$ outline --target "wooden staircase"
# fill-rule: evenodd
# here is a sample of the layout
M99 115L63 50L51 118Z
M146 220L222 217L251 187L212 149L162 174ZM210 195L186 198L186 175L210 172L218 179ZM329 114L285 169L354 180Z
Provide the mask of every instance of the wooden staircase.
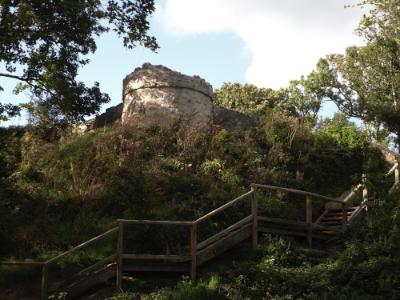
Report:
M250 238L254 249L258 247L258 233L269 233L305 237L311 247L314 239L327 241L337 239L350 227L356 224L362 215L368 208L368 192L365 184L359 184L354 190L343 193L339 198L333 198L300 190L268 185L252 184L251 190L193 221L125 220L121 219L117 220L117 226L59 255L44 262L2 262L3 264L20 265L29 265L41 268L41 299L48 299L48 295L55 291L63 291L67 293L67 298L72 299L98 284L115 278L117 290L122 291L123 276L132 272L170 272L189 273L192 279L196 279L197 269L202 265L238 244ZM129 224L152 226L182 226L188 228L189 236L185 254L148 254L130 253L125 246ZM116 234L117 246L116 253L99 261L71 276L62 280L49 280L48 272L50 266L59 263L65 257L72 253L86 248L98 241L110 237ZM255 197L257 193L268 190L305 196L305 221L265 217L259 215L258 206L259 198ZM202 240L198 236L199 227L212 217L223 212L229 208L250 199L251 213L247 216L215 234ZM325 201L325 211L317 218L313 218L313 199L318 199ZM394 173L396 178L391 191L397 188L399 173L398 163L388 174ZM359 204L355 204L354 197L361 192L362 198Z

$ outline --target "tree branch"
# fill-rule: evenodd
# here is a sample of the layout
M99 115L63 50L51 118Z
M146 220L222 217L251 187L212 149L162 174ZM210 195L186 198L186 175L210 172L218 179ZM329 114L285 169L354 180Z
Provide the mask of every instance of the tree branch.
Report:
M26 82L29 86L40 89L41 90L49 93L54 96L55 96L55 93L39 85L35 84L32 83L32 79L26 78L28 77L23 77L6 73L0 73L0 77L5 77L14 79Z
M4 73L0 73L0 76L4 77L13 78L11 79L16 79L18 80L28 82L26 83L30 84L29 82L29 78L25 78L20 76Z

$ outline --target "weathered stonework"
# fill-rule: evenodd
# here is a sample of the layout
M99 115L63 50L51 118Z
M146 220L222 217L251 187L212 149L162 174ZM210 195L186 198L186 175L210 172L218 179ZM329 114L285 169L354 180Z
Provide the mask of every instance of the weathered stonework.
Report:
M229 130L242 129L247 129L255 125L255 120L244 114L214 105L212 101L213 93L212 86L203 79L197 76L188 76L161 66L146 64L136 69L123 80L123 103L107 109L103 114L76 127L74 131L82 133L92 129L119 123L125 124L136 123L144 126L153 125L168 126L180 122L180 126L194 126L199 125L203 127L212 124Z
M123 100L122 123L126 124L133 120L138 121L142 124L146 125L150 124L169 125L178 122L182 124L191 126L197 124L205 125L212 121L213 104L212 103L212 86L204 80L197 76L190 76L179 73L162 66L156 66L149 64L144 64L143 67L137 69L126 77L123 82Z

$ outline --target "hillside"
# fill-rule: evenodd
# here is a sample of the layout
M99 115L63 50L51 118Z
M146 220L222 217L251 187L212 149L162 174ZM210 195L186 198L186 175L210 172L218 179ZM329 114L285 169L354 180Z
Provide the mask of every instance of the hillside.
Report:
M158 299L177 299L181 289L191 293L236 299L260 299L265 298L284 299L297 298L312 299L318 294L330 299L336 292L346 298L366 296L365 288L377 295L395 295L398 283L396 273L398 263L396 235L398 231L397 198L385 196L390 185L382 180L389 167L378 150L368 146L367 134L339 115L314 127L300 123L283 111L275 109L262 119L257 127L247 130L228 131L218 127L186 128L177 126L167 127L129 125L100 129L82 134L66 133L55 141L49 141L32 129L3 129L2 139L7 146L1 153L3 166L1 202L4 222L1 231L2 240L1 253L3 259L19 260L23 259L46 260L112 227L116 219L193 220L245 192L253 182L295 188L335 197L360 182L362 173L367 174L370 197L380 200L385 205L368 213L354 232L332 244L316 243L314 247L324 250L321 257L306 249L305 240L268 235L262 236L259 249L255 252L240 248L229 254L224 262L211 264L200 270L200 278L207 281L211 273L219 277L210 283L197 285L184 281L172 291L156 292ZM295 201L295 195L269 193L259 199L259 212L266 216L304 221L304 201ZM144 231L137 227L132 238L140 243L134 249L147 253L161 253L167 249L184 250L179 241L183 233L160 230ZM79 252L68 258L51 273L68 272L73 265L96 261L115 251L105 243L95 244L89 251ZM26 286L26 278L38 278L34 271L22 276L21 269L10 267L2 267L1 283L7 290ZM214 219L204 229L203 235L210 235L226 224L231 224L241 216L245 207L233 209ZM316 201L313 209L316 217L322 212L324 203ZM128 289L140 289L140 285L128 284ZM166 285L174 285L175 280L166 280Z

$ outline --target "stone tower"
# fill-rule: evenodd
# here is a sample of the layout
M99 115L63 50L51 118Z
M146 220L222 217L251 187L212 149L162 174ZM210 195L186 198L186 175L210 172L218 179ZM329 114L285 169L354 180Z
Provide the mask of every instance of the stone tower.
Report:
M202 125L210 123L213 117L212 91L212 86L204 80L197 76L189 76L169 69L163 66L159 66L148 64L144 64L141 68L137 68L130 74L126 76L123 82L123 100L122 121L123 125L134 120L144 124L170 125L179 122L184 125L192 126L197 124Z

